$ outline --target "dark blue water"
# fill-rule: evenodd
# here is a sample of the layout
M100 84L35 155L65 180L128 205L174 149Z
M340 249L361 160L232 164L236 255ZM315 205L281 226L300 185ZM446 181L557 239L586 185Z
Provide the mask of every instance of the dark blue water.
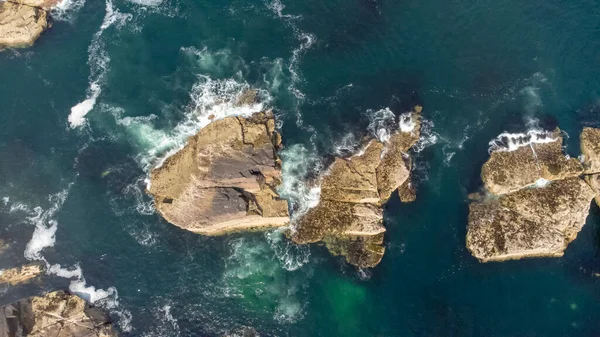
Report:
M480 264L464 248L468 210L467 194L480 188L479 169L488 156L488 142L503 131L522 132L531 127L560 127L570 136L565 143L568 153L578 156L578 134L584 126L600 126L600 2L584 0L480 1L312 0L301 2L179 0L143 2L85 0L55 14L52 28L31 48L0 52L0 237L11 245L0 257L3 269L41 258L55 269L36 283L1 289L0 305L48 290L69 288L109 309L123 336L218 336L244 324L267 336L600 336L600 269L599 210L594 204L586 225L562 258ZM386 253L379 267L360 271L329 255L322 246L293 246L278 231L205 238L169 225L156 214L144 189L148 171L206 123L209 114L223 116L273 107L284 136L284 193L297 208L310 201L310 187L303 183L320 171L329 157L355 149L380 109L401 113L417 104L424 105L424 133L415 157L416 202L402 205L396 196L385 207ZM261 89L262 105L235 110L228 102L249 87ZM72 107L87 106L85 119L73 119Z

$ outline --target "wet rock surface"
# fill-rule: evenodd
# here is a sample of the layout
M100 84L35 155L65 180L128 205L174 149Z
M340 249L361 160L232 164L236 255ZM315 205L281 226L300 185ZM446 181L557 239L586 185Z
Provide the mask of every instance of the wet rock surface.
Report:
M10 304L0 307L0 337L108 337L117 337L109 318L102 309L90 306L81 298L62 291L57 291L40 296L36 296L20 300Z

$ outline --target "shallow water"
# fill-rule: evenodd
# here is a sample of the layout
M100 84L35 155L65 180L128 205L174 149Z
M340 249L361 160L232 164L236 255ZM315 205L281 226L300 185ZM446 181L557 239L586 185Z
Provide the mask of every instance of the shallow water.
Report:
M53 25L32 48L0 52L0 237L11 244L0 258L1 267L12 267L40 257L55 268L40 281L25 286L0 289L1 304L45 291L69 287L110 310L123 336L218 336L240 325L251 325L265 336L597 336L600 305L599 209L594 204L586 225L562 258L480 264L466 251L467 194L480 189L479 169L488 156L489 142L503 132L524 132L533 127L551 129L557 125L571 137L565 140L567 153L578 155L578 134L584 125L600 126L600 3L586 0L478 1L391 1L379 0L325 1L246 1L170 0L112 1L87 0L56 14ZM284 137L284 194L299 213L319 195L307 182L332 155L351 153L374 127L379 111L405 112L417 104L424 105L425 131L414 159L418 193L416 202L402 205L396 196L385 207L386 253L380 265L370 270L357 270L330 256L322 246L293 246L279 232L239 234L216 238L197 236L168 224L156 214L144 189L148 170L185 143L185 139L206 124L208 115L248 114L264 108L274 108ZM250 87L259 88L263 104L236 110L226 102Z

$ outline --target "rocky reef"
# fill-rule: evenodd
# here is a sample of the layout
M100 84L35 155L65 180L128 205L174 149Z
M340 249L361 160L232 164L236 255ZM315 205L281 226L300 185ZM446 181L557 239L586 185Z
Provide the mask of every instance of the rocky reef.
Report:
M275 121L271 110L254 114L250 117L230 117L214 121L190 138L184 148L165 160L163 164L151 172L149 193L153 195L156 209L167 221L186 230L205 235L216 235L243 230L251 230L282 226L289 223L288 205L286 200L281 199L276 190L281 181L281 162L277 154L281 144L281 136L275 130Z
M582 177L585 168L579 161L564 154L562 150L562 137L559 129L555 129L549 137L542 142L534 142L521 146L511 151L501 149L492 152L489 159L483 166L481 176L486 190L480 198L470 204L467 236L466 241L467 247L476 258L483 262L526 258L531 257L554 257L561 256L569 243L574 240L585 223L590 208L590 204L596 193Z
M5 270L0 271L0 284L5 284L16 285L29 282L33 279L37 277L42 273L44 269L42 264L37 263L34 263L26 265L20 267L16 267L11 269Z
M81 298L62 291L57 291L40 296L36 296L20 300L2 307L0 311L0 337L46 337L50 336L59 337L116 337L117 335L112 326L110 319L102 309L90 306Z
M420 106L414 112L399 117L409 119L414 127L406 131L399 130L393 133L387 141L370 140L360 153L348 158L336 158L321 182L321 194L319 204L302 216L292 231L291 237L294 242L302 244L323 241L331 254L344 256L349 263L359 267L373 267L381 261L384 253L383 238L384 232L382 206L390 197L394 191L398 189L402 201L413 201L415 196L410 181L411 160L408 151L419 140L420 128Z
M8 47L24 47L32 45L49 26L49 17L48 10L58 2L53 0L12 0L0 2L0 49Z

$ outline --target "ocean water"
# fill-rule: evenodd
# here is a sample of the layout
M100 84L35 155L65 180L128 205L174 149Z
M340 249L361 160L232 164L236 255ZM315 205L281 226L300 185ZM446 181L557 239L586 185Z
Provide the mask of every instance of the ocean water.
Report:
M264 336L600 336L600 212L594 204L586 225L562 258L480 264L465 248L469 193L481 188L480 167L488 156L489 142L502 133L559 127L564 131L566 152L578 156L578 134L584 126L600 126L600 2L585 0L476 1L392 0L263 1L159 0L67 0L54 13L53 25L32 48L0 51L0 237L10 245L0 258L3 269L39 259L47 264L49 273L29 285L0 288L0 305L45 291L68 288L110 311L122 336L220 336L240 326L253 326ZM386 253L379 267L358 271L318 245L300 246L292 244L278 231L203 238L168 224L156 214L144 189L148 172L208 122L208 116L243 115L273 107L284 137L284 183L281 189L298 215L318 199L318 189L310 184L332 156L356 152L364 135L382 135L388 114L401 114L417 104L424 106L424 133L414 154L417 201L402 205L396 196L385 206ZM262 103L235 109L229 102L247 88L259 88Z

